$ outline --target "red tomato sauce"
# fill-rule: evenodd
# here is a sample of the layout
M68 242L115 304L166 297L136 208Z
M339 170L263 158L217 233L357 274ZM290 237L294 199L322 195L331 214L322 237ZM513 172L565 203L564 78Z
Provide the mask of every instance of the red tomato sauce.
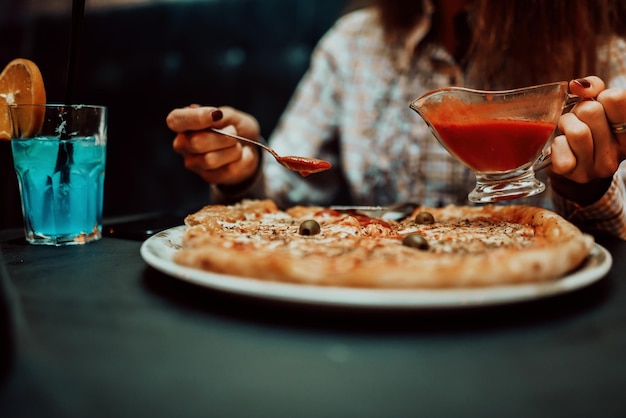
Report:
M339 217L345 214L354 218L358 221L361 226L366 226L370 224L378 224L391 229L391 225L382 219L369 217L369 216L359 214L357 210L353 210L339 211L331 209L323 209L314 213L314 217Z
M278 159L281 164L286 167L294 171L298 172L303 176L307 176L311 174L320 172L331 168L331 163L326 161L317 159L293 156L286 156L278 158Z
M514 169L535 160L555 129L555 124L546 122L511 120L497 120L485 123L475 124L463 124L443 122L433 122L433 126L450 152L456 156L474 170L484 172L504 171Z

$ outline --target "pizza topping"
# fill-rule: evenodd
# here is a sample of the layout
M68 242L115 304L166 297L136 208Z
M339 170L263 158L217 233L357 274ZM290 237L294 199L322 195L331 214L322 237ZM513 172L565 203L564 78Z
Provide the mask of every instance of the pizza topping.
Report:
M324 209L317 210L314 214L315 217L340 217L342 214L342 212L332 209L328 208L324 208Z
M298 233L299 232L300 235L310 236L319 234L321 230L320 224L316 221L312 219L311 219L303 221L300 225Z
M433 224L435 221L433 216L430 212L422 211L417 214L415 218L415 223L420 224Z
M368 216L356 214L351 215L351 216L358 220L361 225L364 226L370 225L372 224L376 224L380 225L385 228L391 229L391 227L389 223L384 221L384 220L377 218L373 218Z
M501 248L505 248L516 251L535 245L541 238L536 235L536 231L533 225L506 221L498 219L489 219L482 216L470 219L445 219L429 224L420 224L411 220L403 221L398 230L399 234L403 236L414 234L424 237L429 244L430 252L449 254L479 254Z
M400 221L364 216L358 213L344 213L327 208L298 206L281 211L270 201L244 201L234 206L210 206L186 218L187 229L182 240L183 249L175 254L175 261L180 264L219 273L279 281L340 286L429 287L472 286L546 280L556 278L575 267L589 254L593 239L583 234L574 226L555 214L543 209L523 206L502 206L419 208L411 215Z
M428 242L423 236L416 234L410 234L403 237L402 244L405 246L415 248L421 250L428 250L429 246Z

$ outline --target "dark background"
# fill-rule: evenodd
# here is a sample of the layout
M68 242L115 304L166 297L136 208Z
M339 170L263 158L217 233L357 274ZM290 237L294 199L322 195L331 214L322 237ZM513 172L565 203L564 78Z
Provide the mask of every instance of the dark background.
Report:
M104 212L105 217L150 212L191 212L210 202L210 189L200 178L184 169L181 157L171 150L173 135L167 128L165 118L171 109L194 103L217 105L232 105L255 115L260 121L263 135L268 136L307 66L313 48L323 34L347 7L345 0L208 0L149 4L92 9L87 0L75 85L75 102L109 106L109 125ZM62 102L65 96L66 74L70 25L70 10L46 14L21 11L19 0L3 0L0 5L4 10L0 19L0 68L16 57L28 58L37 63L43 75L49 103ZM18 189L8 141L0 141L0 227L22 226Z

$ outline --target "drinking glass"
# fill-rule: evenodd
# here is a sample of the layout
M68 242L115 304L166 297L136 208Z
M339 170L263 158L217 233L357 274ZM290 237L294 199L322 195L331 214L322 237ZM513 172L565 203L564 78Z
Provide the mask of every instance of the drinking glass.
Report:
M60 246L86 243L101 239L103 200L103 191L105 172L107 133L107 108L103 106L46 104L42 105L11 105L10 111L13 128L11 144L15 169L19 185L26 240L31 244ZM44 113L40 129L33 130L31 125L32 116Z
M568 82L563 81L511 90L499 91L487 91L456 87L439 89L423 95L410 103L410 107L423 118L439 142L455 157L473 171L476 177L476 185L467 198L471 201L483 203L532 196L545 191L545 185L535 177L535 171L549 165L549 146L556 129L558 119L565 109L579 98L568 94Z

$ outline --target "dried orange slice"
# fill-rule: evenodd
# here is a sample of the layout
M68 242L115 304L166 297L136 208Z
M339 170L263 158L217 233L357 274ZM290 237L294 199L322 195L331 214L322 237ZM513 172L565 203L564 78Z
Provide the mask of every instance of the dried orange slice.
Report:
M10 139L12 131L9 110L8 106L12 104L42 104L46 103L46 94L43 79L39 69L35 63L27 59L18 58L11 61L4 69L0 75L0 139ZM44 114L44 108L34 110L31 114L25 114L19 122L22 133L27 135L36 133L40 128L43 122Z

